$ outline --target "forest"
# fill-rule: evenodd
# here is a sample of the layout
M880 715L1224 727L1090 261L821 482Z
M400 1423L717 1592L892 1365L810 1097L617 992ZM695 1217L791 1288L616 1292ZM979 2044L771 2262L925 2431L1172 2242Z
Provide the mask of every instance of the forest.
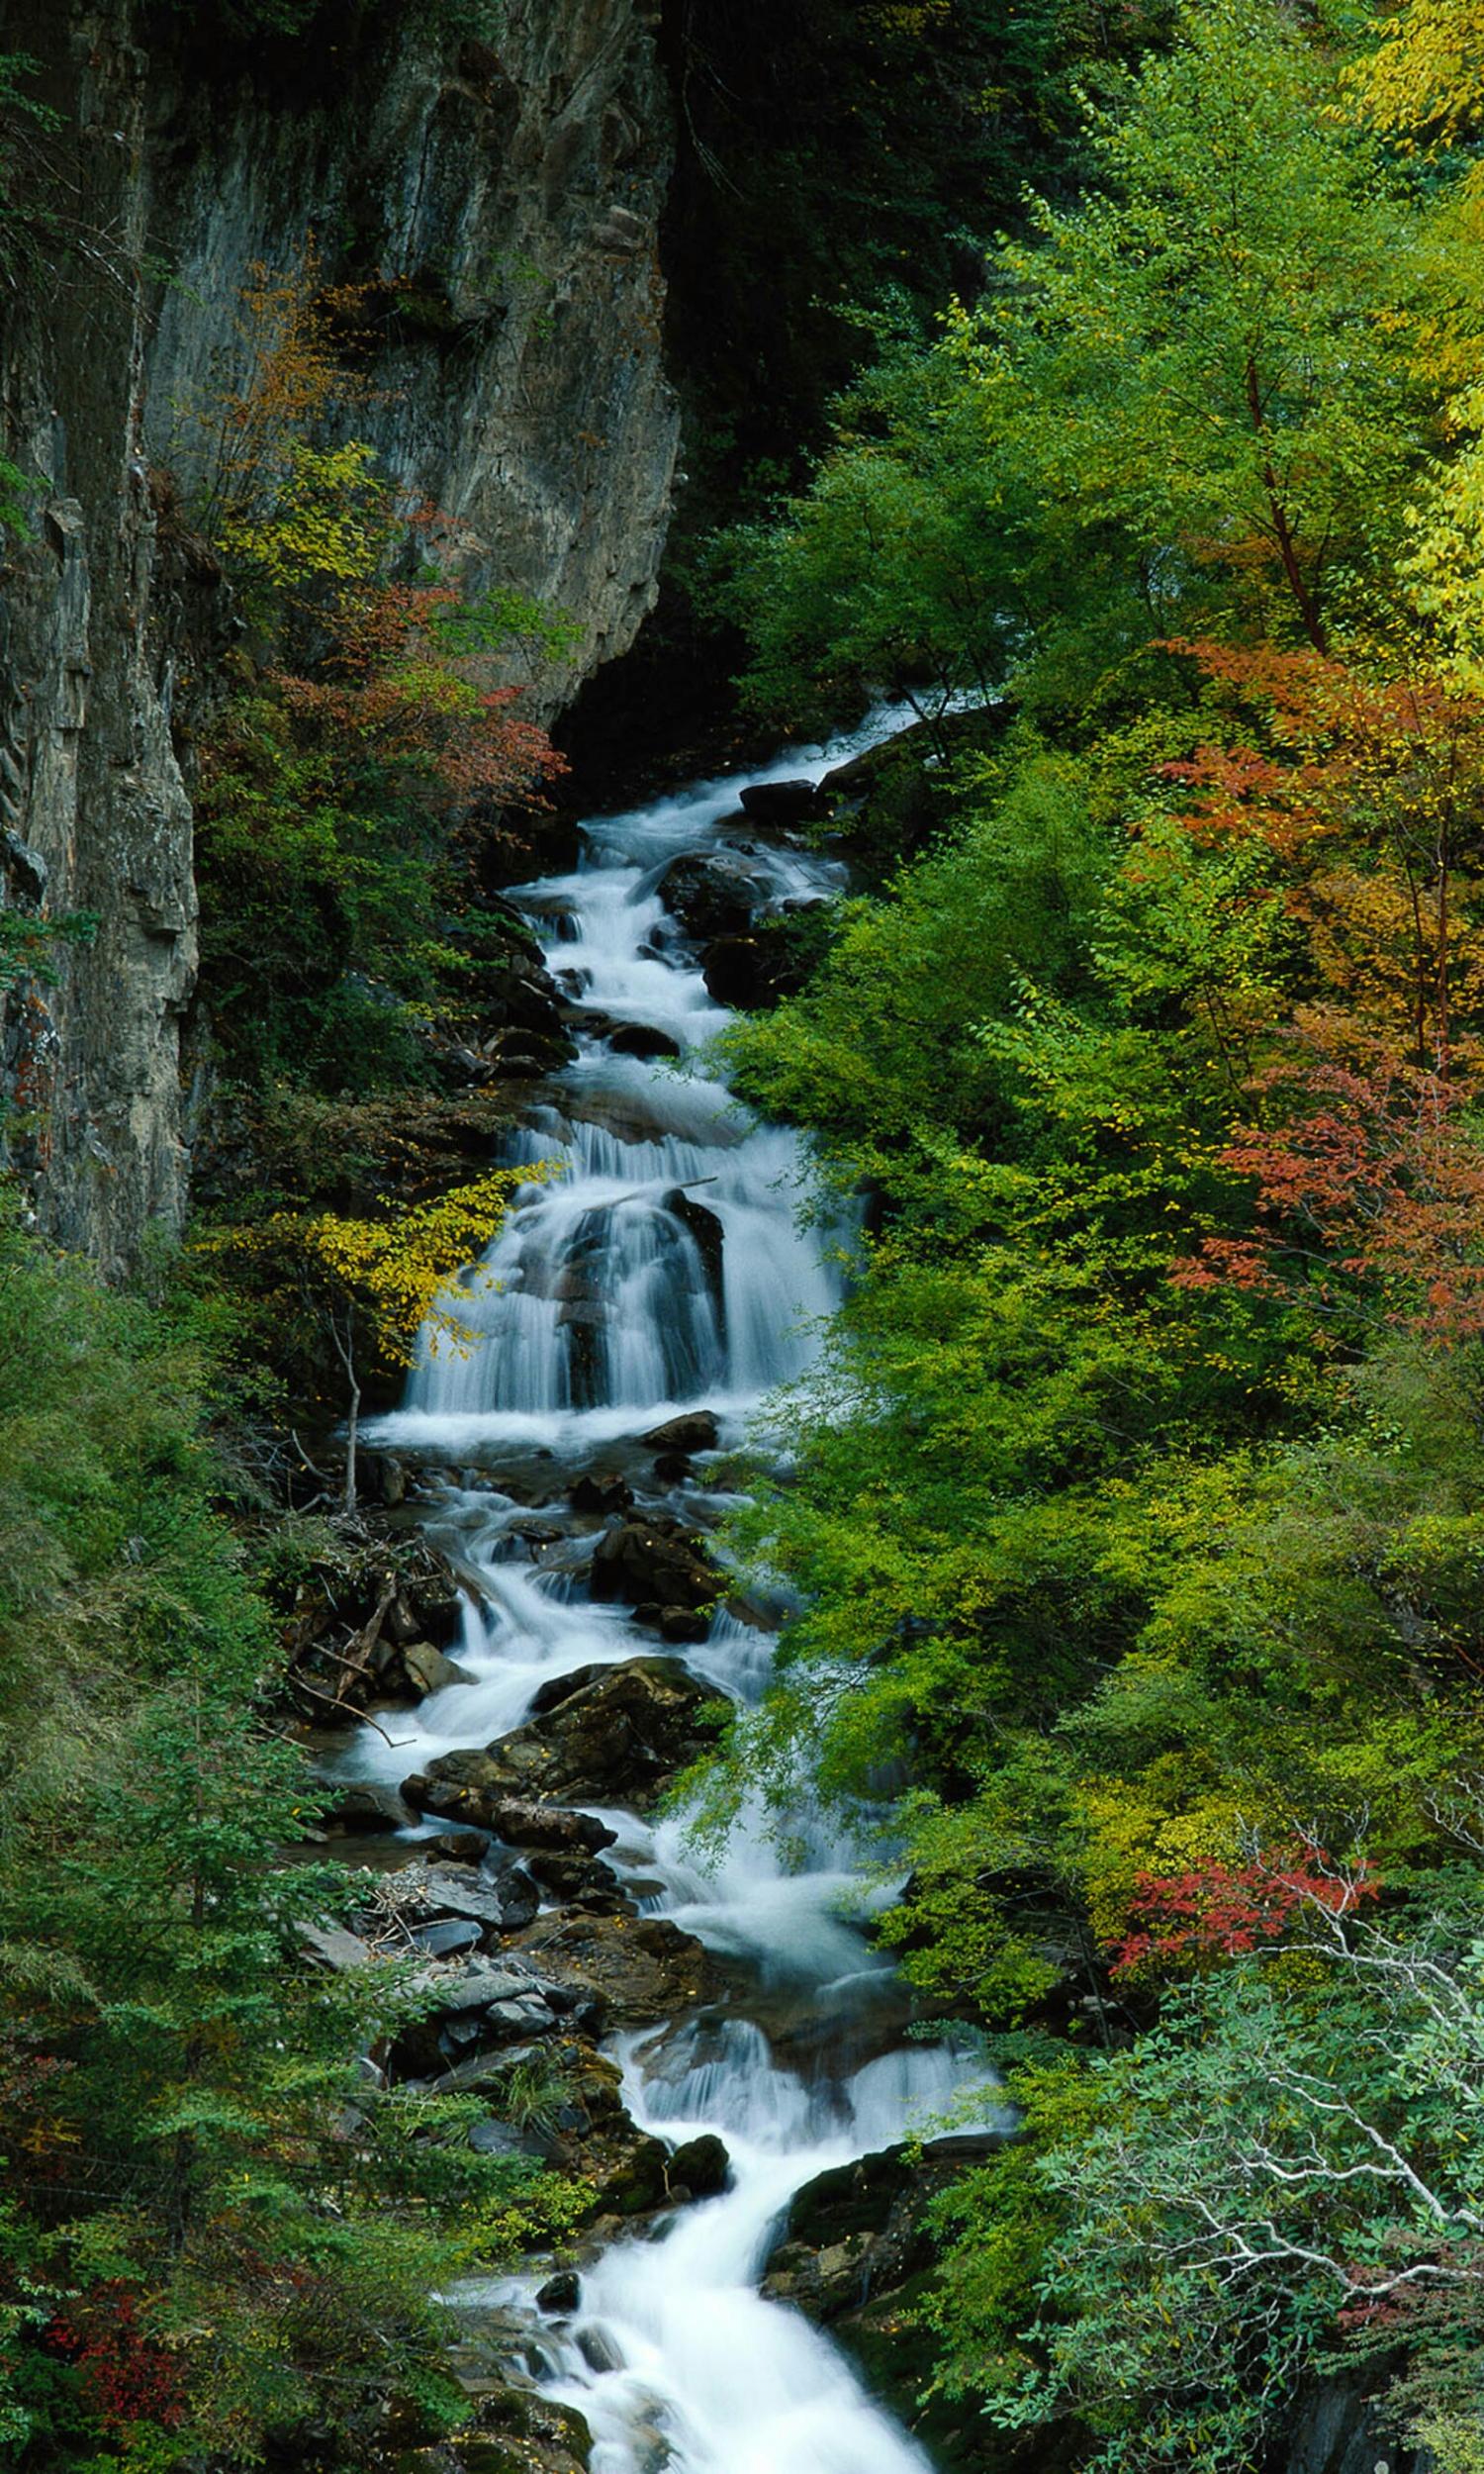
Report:
M0 1241L0 2461L23 2474L1484 2474L1484 7L1479 0L833 0L804 12L718 5L661 13L677 125L665 328L689 471L639 643L570 699L541 683L585 661L582 616L486 560L388 451L387 356L423 343L457 372L462 297L325 229L240 287L227 354L192 365L149 479L157 553L214 614L171 727L193 820L203 1012L189 1214L102 1268L48 1210L49 1103L23 1034L102 950L108 893L55 904L8 824L0 939L6 1081ZM932 2100L852 2148L838 2123L889 2046L873 2011L813 2161L758 2205L752 2268L773 2311L839 2331L861 2420L714 2429L618 2271L748 2193L771 2131L680 2101L751 2038L817 2094L840 1969L787 1998L713 1923L741 1843L748 1907L826 1874L807 1931L855 1936ZM83 239L56 173L68 107L39 58L0 57L0 281L19 333ZM506 1541L589 1626L487 1744L409 1714L544 1638L535 1594L442 1618L482 1570L469 1503L495 1489ZM168 42L217 33L284 76L315 43L416 38L335 0L220 12L179 4ZM46 538L36 455L17 422L0 439L1 599ZM474 1948L513 2024L471 2045L438 1958ZM487 322L560 331L561 287L505 269ZM797 1304L810 1332L742 1366L754 1284ZM422 40L502 49L509 27L436 0ZM527 2281L557 2337L470 2330ZM663 839L704 774L719 841ZM690 2024L636 2095L654 2020ZM397 1906L409 1853L446 1901ZM619 963L603 871L639 921Z

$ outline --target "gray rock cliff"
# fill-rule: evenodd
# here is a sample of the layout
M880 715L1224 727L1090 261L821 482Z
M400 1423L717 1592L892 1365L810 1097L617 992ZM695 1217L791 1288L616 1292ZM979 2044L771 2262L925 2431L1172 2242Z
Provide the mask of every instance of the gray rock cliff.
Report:
M201 433L180 412L240 372L239 294L253 266L297 267L312 237L326 267L355 281L369 307L367 393L352 422L408 495L440 510L439 558L472 591L506 586L571 618L573 645L528 685L530 712L549 720L600 663L626 649L652 603L668 518L678 420L663 368L657 232L670 166L670 110L644 0L507 0L490 41L388 12L297 71L289 50L218 60L202 48L202 12L11 0L3 42L39 61L34 91L59 115L51 133L27 133L18 174L23 202L44 209L32 255L0 306L0 448L32 482L32 531L0 559L0 905L89 919L87 939L58 947L56 979L11 993L0 1051L8 1155L32 1186L43 1226L115 1272L133 1260L150 1223L178 1228L188 1193L180 1043L196 968L191 804L178 753L218 688L229 611L209 567L159 515L161 466L190 494Z

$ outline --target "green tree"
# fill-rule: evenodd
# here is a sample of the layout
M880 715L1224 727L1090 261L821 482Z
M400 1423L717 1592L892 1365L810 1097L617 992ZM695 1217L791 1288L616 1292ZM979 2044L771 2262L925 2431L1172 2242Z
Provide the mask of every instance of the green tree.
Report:
M781 686L918 677L964 690L1008 676L1058 709L1097 691L1155 634L1219 615L1323 648L1334 628L1369 618L1401 539L1408 488L1437 429L1437 392L1420 366L1421 233L1375 143L1335 111L1336 67L1273 1L1204 0L1181 11L1173 48L1106 86L1086 125L1093 183L1073 206L1037 205L1029 238L999 244L981 303L957 310L926 354L894 353L845 401L836 439L810 489L772 531L743 537L733 603L758 643L757 692L779 703ZM1456 316L1473 319L1455 272Z

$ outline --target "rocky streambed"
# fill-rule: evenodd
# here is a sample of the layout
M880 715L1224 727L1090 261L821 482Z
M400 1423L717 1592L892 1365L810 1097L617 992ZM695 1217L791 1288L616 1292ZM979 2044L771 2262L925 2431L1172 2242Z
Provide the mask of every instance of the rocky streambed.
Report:
M844 878L809 830L823 776L897 724L882 714L855 741L587 824L579 867L511 894L540 936L574 1054L541 1084L505 1156L547 1171L524 1192L461 1306L466 1346L422 1357L402 1407L374 1435L389 1543L306 1583L296 1650L308 1714L331 1723L332 1829L362 1842L368 1889L359 1931L317 1936L322 1964L356 1967L387 1948L414 1957L429 2006L384 2058L397 2078L491 2098L474 2139L527 2149L580 2176L591 2192L574 2266L463 2292L461 2373L480 2402L480 2436L458 2445L465 2472L590 2466L600 2474L893 2474L977 2461L964 2432L920 2425L910 2303L929 2263L921 2206L952 2169L1004 2134L992 2113L944 2141L931 2136L983 2073L961 2039L916 2040L902 1991L866 1928L886 1891L858 1879L856 1852L807 1813L791 1817L788 1859L753 1811L702 1861L665 1802L674 1780L713 1740L718 1710L767 1687L776 1617L738 1594L712 1541L731 1499L728 1460L780 1383L805 1379L839 1281L828 1231L801 1227L794 1138L738 1110L708 1056L729 1001L766 999L786 964L795 919ZM414 2446L407 2473L441 2474L453 2458Z

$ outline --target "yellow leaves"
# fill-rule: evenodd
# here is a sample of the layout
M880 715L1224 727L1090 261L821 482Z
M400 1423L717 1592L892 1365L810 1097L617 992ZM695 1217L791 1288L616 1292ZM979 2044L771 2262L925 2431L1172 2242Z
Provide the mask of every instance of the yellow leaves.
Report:
M288 444L282 480L271 508L259 513L244 508L229 509L220 523L219 540L227 556L263 575L276 589L287 590L322 578L341 585L364 581L374 574L386 534L386 493L373 472L375 450L363 441L351 440L336 448L320 451L301 439Z
M282 271L255 264L242 291L229 367L214 372L214 385L176 409L178 418L193 431L205 473L204 522L229 555L244 560L278 587L324 576L342 582L372 573L382 538L370 528L385 494L372 488L370 448L356 441L324 450L309 445L309 432L370 392L364 379L346 362L344 337L362 316L368 286L326 286L313 237L297 266Z
M1087 1838L1082 1866L1090 1920L1099 1941L1111 1945L1127 1930L1128 1910L1141 1874L1167 1875L1235 1859L1241 1855L1243 1819L1230 1790L1205 1791L1179 1758L1156 1759L1138 1783L1119 1777L1090 1777L1079 1782L1078 1803Z
M202 1244L213 1251L234 1253L265 1265L269 1278L322 1295L331 1311L361 1309L370 1320L382 1355L395 1365L410 1364L419 1331L426 1325L434 1350L441 1344L466 1352L470 1339L458 1307L489 1282L477 1267L504 1220L515 1190L552 1174L549 1164L494 1171L423 1203L398 1208L395 1216L373 1219L328 1212L277 1211L262 1222L213 1232Z
M1484 111L1484 0L1408 0L1382 20L1378 48L1347 76L1365 117L1380 131L1438 142L1454 138Z
M1436 463L1422 494L1409 515L1411 545L1399 567L1415 608L1437 627L1461 686L1474 693L1484 687L1484 384L1461 392L1449 408L1449 426L1460 443L1449 461Z

